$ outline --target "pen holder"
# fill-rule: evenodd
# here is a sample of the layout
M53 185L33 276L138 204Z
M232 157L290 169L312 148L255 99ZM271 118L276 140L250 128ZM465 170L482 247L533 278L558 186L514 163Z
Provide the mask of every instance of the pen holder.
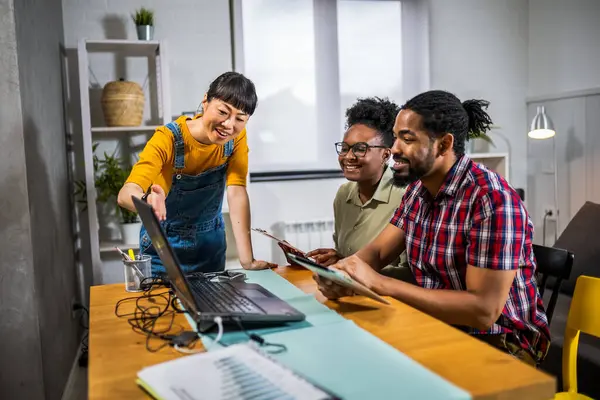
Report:
M125 283L125 290L128 292L137 292L142 291L141 286L141 282L146 278L151 277L151 256L147 255L141 255L136 260L123 260Z

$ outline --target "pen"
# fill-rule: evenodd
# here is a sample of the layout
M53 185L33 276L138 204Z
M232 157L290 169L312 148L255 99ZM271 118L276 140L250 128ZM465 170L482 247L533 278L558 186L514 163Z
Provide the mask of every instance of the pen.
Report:
M123 259L127 261L131 261L131 258L123 251L118 247L116 246L113 247L119 252Z
M123 258L124 261L134 261L134 257L133 259L119 248L115 245L115 249L120 253ZM131 265L135 271L142 280L146 278L144 275L135 265ZM129 248L129 252L132 256L133 254L133 250Z
M142 280L146 278L145 277L143 273L139 270L135 264L131 264L131 265ZM132 261L135 261L136 259L133 249L130 248L128 251L129 257Z

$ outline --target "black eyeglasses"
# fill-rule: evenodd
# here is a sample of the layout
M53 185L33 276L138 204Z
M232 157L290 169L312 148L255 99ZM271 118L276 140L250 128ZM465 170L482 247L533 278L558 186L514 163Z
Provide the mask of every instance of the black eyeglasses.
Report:
M369 148L388 148L387 146L377 145L370 145L364 142L358 142L351 146L344 142L335 142L336 152L340 155L345 155L351 150L356 157L364 157Z

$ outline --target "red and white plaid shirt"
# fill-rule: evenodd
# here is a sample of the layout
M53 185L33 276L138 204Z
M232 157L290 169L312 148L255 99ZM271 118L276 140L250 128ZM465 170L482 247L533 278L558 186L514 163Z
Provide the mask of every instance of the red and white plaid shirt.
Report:
M390 222L404 230L406 237L406 249L408 261L417 283L424 288L437 289L466 290L466 265L497 270L518 270L500 318L487 332L468 328L471 334L489 334L512 333L523 348L528 350L536 359L541 360L547 352L550 336L547 319L535 277L536 261L532 250L533 224L518 195L502 177L462 155L456 162L448 174L438 194L433 198L419 180L408 187L401 203Z

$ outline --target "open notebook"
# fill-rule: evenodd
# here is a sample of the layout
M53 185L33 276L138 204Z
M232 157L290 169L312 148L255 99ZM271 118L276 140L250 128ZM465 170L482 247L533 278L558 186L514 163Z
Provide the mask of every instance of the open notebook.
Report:
M138 373L138 383L154 398L163 400L240 399L267 400L284 399L315 400L338 399L336 396L314 385L302 377L267 356L252 345L238 344L217 351L189 356L145 368Z

